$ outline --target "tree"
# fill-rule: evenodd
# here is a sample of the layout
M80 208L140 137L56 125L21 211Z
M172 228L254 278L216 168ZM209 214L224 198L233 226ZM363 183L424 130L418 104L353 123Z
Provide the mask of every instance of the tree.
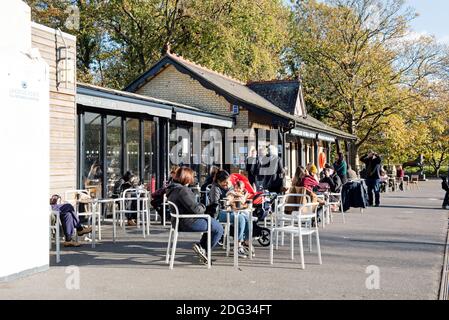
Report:
M409 22L415 15L411 9L404 9L402 0L328 0L325 4L312 0L296 1L293 7L294 18L291 28L291 45L286 51L284 57L285 64L289 73L296 76L301 72L304 83L306 97L311 113L320 118L327 118L331 124L357 136L352 154L356 155L361 147L374 137L377 138L384 130L392 116L400 114L406 108L412 108L419 93L414 90L422 80L431 76L441 61L441 57L434 47L430 47L427 39L405 41Z
M103 81L106 85L116 88L121 88L146 70L165 54L168 43L173 52L207 67L239 79L243 81L275 78L281 66L280 54L287 42L289 12L280 0L261 0L257 1L245 0L163 0L112 0L107 2L103 2L98 11L101 26L106 33L108 41L103 48Z
M100 63L102 45L104 45L103 31L98 23L98 11L101 0L26 0L27 4L31 7L32 20L36 22L61 31L75 35L77 38L77 55L76 59L77 67L77 80L81 82L94 82L93 74L97 72L98 68L102 64ZM76 23L71 22L76 21Z

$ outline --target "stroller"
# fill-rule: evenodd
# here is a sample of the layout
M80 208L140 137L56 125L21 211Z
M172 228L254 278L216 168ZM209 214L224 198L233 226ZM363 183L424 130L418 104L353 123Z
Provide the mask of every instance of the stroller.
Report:
M254 209L253 216L259 219L253 223L253 237L255 237L261 245L265 247L270 245L270 230L267 228L259 226L257 222L262 221L272 212L272 205L277 196L277 193L272 193L260 191L256 192L249 182L246 176L239 174L234 173L230 175L230 182L234 185L239 181L243 182L246 190L249 194L248 200L252 200Z

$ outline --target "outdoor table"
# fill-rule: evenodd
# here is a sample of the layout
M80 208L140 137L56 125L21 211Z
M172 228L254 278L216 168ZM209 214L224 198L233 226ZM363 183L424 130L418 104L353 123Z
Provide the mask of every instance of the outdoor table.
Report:
M253 209L252 204L251 206L245 209L241 209L231 210L232 211L229 211L234 213L234 267L238 269L238 218L240 214L243 214L248 215L249 225L249 259L252 260L253 245L252 243L253 227L252 223L253 225L252 215Z

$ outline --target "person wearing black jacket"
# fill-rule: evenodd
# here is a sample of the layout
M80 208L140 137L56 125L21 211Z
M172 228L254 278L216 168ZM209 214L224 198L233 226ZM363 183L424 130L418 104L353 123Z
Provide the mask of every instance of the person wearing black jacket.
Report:
M256 149L253 147L251 150L246 162L246 170L248 175L248 179L251 185L257 185L257 178L259 175L259 170L260 164L258 158Z
M326 164L324 170L324 177L319 181L322 183L326 183L329 185L331 193L340 193L343 184L339 176L335 170L329 165L331 164Z
M278 151L276 146L270 145L269 149L269 153L263 158L262 158L260 167L259 172L263 179L263 188L270 192L274 192L278 194L282 193L283 183L283 175L284 171L282 165L282 159L278 155Z
M376 153L371 150L369 153L361 157L360 160L362 162L366 165L366 184L368 188L368 193L369 205L373 207L373 193L374 191L375 203L376 207L380 206L380 195L381 171L382 167L381 166L382 160L380 156Z
M172 183L166 189L167 199L172 202L178 207L180 215L185 214L204 214L207 208L202 204L197 202L195 195L189 187L194 181L194 174L193 170L187 167L182 167L177 170ZM207 264L207 230L208 226L207 219L201 218L187 218L185 219L179 219L179 231L191 232L204 232L200 242L193 245L193 249L200 259L203 264ZM217 220L211 218L211 249L215 247L223 234L223 228ZM172 224L176 224L176 219L172 217Z
M444 191L446 191L445 197L443 201L442 208L445 209L449 209L449 172L447 178L445 177L442 178L442 187Z

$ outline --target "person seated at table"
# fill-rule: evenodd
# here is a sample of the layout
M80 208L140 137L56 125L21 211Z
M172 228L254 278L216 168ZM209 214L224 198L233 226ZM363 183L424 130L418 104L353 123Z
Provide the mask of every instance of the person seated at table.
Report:
M230 200L227 198L229 190L229 173L223 170L219 170L216 174L209 193L210 202L210 206L214 206L219 211L218 216L218 221L223 222L227 222L227 213L226 209L220 209L220 203L224 200ZM248 217L244 214L237 214L238 222L238 241L239 245L238 252L239 256L245 258L247 257L247 251L244 247L245 241L247 245L249 242L249 226ZM234 223L234 217L236 213L230 211L229 216L231 225L235 224ZM239 186L233 191L239 192Z
M398 165L396 171L396 176L398 179L399 183L399 187L402 192L404 188L404 181L405 171L404 171L402 166L400 165Z
M50 199L50 204L53 210L59 212L60 218L61 223L64 234L65 239L64 244L63 242L64 247L78 247L82 244L72 239L75 229L78 236L82 236L86 234L91 233L93 227L89 226L83 226L80 222L79 218L75 211L74 207L69 203L64 204L58 203L60 196L58 195L53 195Z
M220 169L219 167L215 166L211 166L209 174L206 178L202 186L201 187L201 191L206 191L207 187L213 183L214 178L216 174Z
M295 186L299 187L300 186L303 179L306 175L306 170L302 166L298 166L295 171L294 176L292 180L292 187Z
M316 181L317 182L319 182L318 171L317 167L312 163L308 163L306 167L306 169L309 175L313 177Z
M323 171L324 172L324 176L323 177L320 181L320 183L326 183L329 185L331 193L340 193L343 184L338 174L337 173L330 164L325 164L325 167Z
M312 190L319 185L319 183L316 178L309 173L307 169L306 169L304 173L303 177L298 185L304 187L310 191L314 191Z
M113 198L119 198L123 192L128 189L136 187L136 178L132 171L128 171L114 184ZM137 218L137 211L132 213L126 213L127 223L128 226L137 226L136 220ZM137 210L137 200L125 201L125 210ZM132 195L133 197L136 195Z
M318 203L317 214L318 222L320 222L323 208L325 204L324 200L318 197L318 195L312 191L309 190L304 187L296 186L291 186L286 193L286 197L285 204L295 204L302 205L308 203ZM292 212L299 211L299 208L295 206L287 206L283 209L285 214L292 214ZM288 196L288 194L300 194L305 196ZM308 200L307 195L310 199L310 202L306 201ZM315 207L312 208L315 210Z
M168 201L172 202L178 207L180 215L184 214L188 215L193 214L205 214L206 208L203 204L197 202L194 194L189 187L194 181L194 173L192 169L187 167L180 167L177 170L172 183L167 188L166 192ZM179 219L178 231L193 232L204 232L199 243L194 243L193 248L194 252L198 255L201 263L208 264L207 251L207 241L208 236L207 232L208 226L208 221L204 218L185 218L183 219ZM217 220L211 218L211 249L213 249L218 243L223 234L223 228ZM173 226L176 222L176 218L172 217L171 220Z
M317 194L301 185L302 180L306 175L306 170L300 166L296 169L292 183L292 186L288 189L286 194L304 194L308 195L313 203L318 202L322 207L325 203L325 201L317 197ZM297 203L301 204L305 202L306 197L291 197L287 197L286 203ZM285 212L289 214L293 211L295 211L295 207L286 207ZM296 200L295 198L300 198Z

